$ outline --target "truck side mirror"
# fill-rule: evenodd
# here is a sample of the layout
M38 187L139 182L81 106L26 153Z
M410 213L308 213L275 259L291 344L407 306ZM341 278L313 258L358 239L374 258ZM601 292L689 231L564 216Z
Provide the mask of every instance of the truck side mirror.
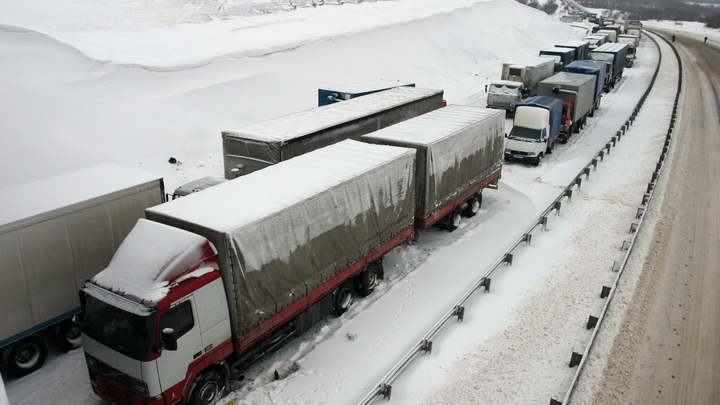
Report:
M174 329L170 328L165 328L162 332L162 344L163 349L173 351L177 351L177 340L174 336Z
M508 138L508 134L506 133L504 134L505 138Z

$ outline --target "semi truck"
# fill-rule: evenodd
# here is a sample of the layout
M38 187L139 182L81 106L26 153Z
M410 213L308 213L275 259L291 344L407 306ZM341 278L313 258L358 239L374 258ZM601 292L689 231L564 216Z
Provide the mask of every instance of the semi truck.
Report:
M552 152L555 143L559 138L561 131L563 108L563 102L556 98L544 96L535 96L527 99L517 106L512 129L508 136L504 151L504 161L516 160L530 162L537 167L545 155Z
M108 403L129 404L214 404L231 380L240 380L244 369L332 313L343 314L351 304L356 293L369 295L383 276L382 257L398 245L413 240L415 204L415 150L347 140L146 210L146 218L138 221L105 270L86 282L81 292L84 311L82 327L83 345L93 391Z
M555 47L564 48L569 48L574 50L574 55L573 53L574 60L585 60L589 59L590 55L590 41L575 40L577 41L568 41L555 45Z
M0 325L0 348L3 369L15 376L26 375L40 368L46 359L51 343L65 351L80 347L80 330L75 318L80 312L81 307L77 292L86 280L101 271L109 264L113 254L139 218L143 217L145 209L163 203L165 195L162 177L141 171L110 164L106 164L7 188L0 191L0 310L5 316Z
M416 149L415 178L415 192L416 198L415 229L426 229L438 223L452 232L458 227L462 216L473 217L482 205L482 191L486 188L497 189L502 169L505 116L503 111L456 105L446 107L363 136L362 142L410 148Z
M610 59L602 55L612 55L612 79L613 87L622 77L623 71L626 65L626 61L628 45L623 43L607 43L597 48L591 52L591 59L596 60L610 61Z
M595 79L594 101L593 108L589 114L590 117L594 116L594 111L599 108L606 81L607 64L601 61L585 60L573 62L565 68L565 71L571 73L593 75Z
M638 43L639 45L639 37L635 35L631 35L623 34L618 37L618 43L623 43L628 45L625 67L631 68L633 65L636 58Z
M617 42L617 37L618 33L616 30L610 29L601 29L603 30L599 30L596 34L600 35L604 34L608 35L608 41L606 42L610 42L614 43Z
M554 97L562 100L564 112L563 115L569 117L569 121L562 124L563 126L568 127L568 131L564 134L569 137L571 133L577 133L583 128L589 114L594 108L595 76L591 75L561 72L541 82L538 88L539 95Z
M224 178L231 179L262 169L280 162L346 139L359 140L362 135L428 112L443 107L443 91L410 87L395 88L312 109L249 125L234 130L222 132L224 165Z
M318 89L318 106L326 105L348 100L354 98L398 87L415 87L415 83L394 80L380 79L378 80L368 81L334 86Z
M548 77L554 74L555 70L555 59L547 57L530 57L517 61L502 64L501 80L492 82L489 87L487 99L487 107L492 108L503 109L511 113L514 109L515 105L524 98L534 96L536 93L538 83Z
M574 60L574 50L568 48L556 47L546 49L542 50L539 53L540 56L549 56L557 58L555 68L555 72L560 72L566 66Z

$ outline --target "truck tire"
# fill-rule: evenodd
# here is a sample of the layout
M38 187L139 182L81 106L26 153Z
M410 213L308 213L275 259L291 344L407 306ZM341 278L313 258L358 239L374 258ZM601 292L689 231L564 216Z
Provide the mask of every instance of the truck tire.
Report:
M215 369L210 369L202 372L195 379L190 389L190 394L188 398L188 405L214 405L223 394L225 389L225 378L222 372Z
M55 338L56 343L59 348L64 351L67 352L81 347L82 343L80 325L71 319L62 322L58 327Z
M14 343L6 349L3 359L4 364L9 373L16 377L21 377L29 374L40 368L44 363L48 354L48 345L45 339L37 335L32 335Z
M479 211L481 207L482 197L482 193L476 193L468 202L468 206L463 212L464 215L469 218L475 216Z
M355 292L353 283L348 280L342 284L333 294L333 313L338 316L339 316L346 312L352 304L354 300Z
M461 209L458 206L454 211L448 214L446 221L446 229L451 232L455 230L459 227L461 221L462 213Z
M367 268L358 275L357 279L358 291L359 295L363 296L367 296L371 294L374 290L378 283L378 280L383 278L382 275L382 264L378 262L372 262Z
M539 166L541 162L542 158L542 153L539 153L535 160L534 159L533 165L535 166Z

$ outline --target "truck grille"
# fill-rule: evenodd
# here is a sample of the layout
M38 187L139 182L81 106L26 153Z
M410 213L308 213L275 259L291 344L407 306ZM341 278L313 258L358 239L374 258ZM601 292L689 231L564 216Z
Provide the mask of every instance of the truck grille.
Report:
M147 385L142 381L128 375L86 354L90 368L102 376L102 378L96 378L99 390L106 395L111 396L113 402L119 405L132 405L133 401L133 392L139 396L147 398L148 394Z

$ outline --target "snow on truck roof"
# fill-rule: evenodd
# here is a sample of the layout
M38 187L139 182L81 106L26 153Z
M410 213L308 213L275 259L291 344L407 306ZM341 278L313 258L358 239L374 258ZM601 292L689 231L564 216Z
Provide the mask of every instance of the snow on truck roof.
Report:
M294 158L210 188L201 192L157 206L149 208L147 211L174 218L194 224L219 232L228 232L271 215L299 202L312 198L321 192L406 155L415 155L414 149L365 144L357 141L346 140ZM239 209L238 201L242 201L242 209Z
M504 115L505 111L458 105L451 105L439 109L363 136L362 138L379 139L394 141L401 141L407 144L422 145L429 145L445 139L462 130L486 119L500 115ZM487 136L491 135L482 133Z
M104 164L88 168L6 188L0 190L0 227L22 220L28 219L45 213L65 208L139 185L159 180L161 177L150 173L113 164Z
M304 136L311 133L356 119L368 116L401 105L437 94L441 94L443 90L429 89L423 89L412 87L399 87L364 96L303 111L235 129L228 131L223 131L223 135L266 142L283 142Z
M385 90L390 88L403 86L414 87L415 84L411 82L403 82L398 80L378 79L379 80L367 81L320 88L319 90L330 91L334 91L353 94L361 92Z
M522 66L520 67L529 66L535 66L539 65L544 64L550 61L554 61L553 59L546 56L527 56L515 61L504 63L504 65L513 66Z

